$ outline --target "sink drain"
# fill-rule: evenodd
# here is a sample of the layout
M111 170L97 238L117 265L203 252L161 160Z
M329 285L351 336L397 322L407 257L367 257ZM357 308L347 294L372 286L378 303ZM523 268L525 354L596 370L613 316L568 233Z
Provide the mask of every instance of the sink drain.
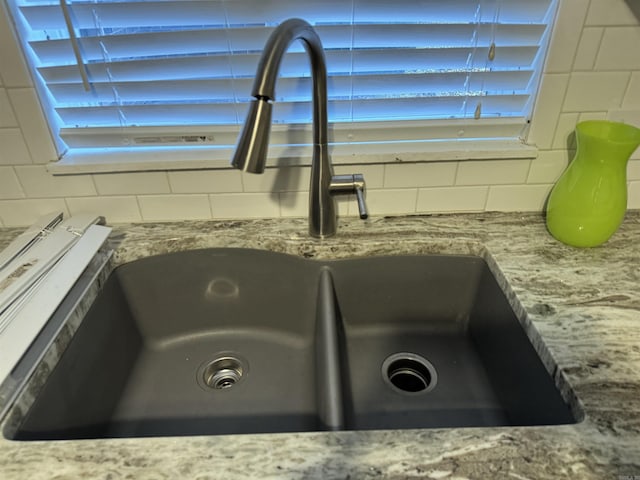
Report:
M395 390L402 393L415 394L428 392L435 387L437 380L437 374L435 369L432 364L422 357L416 354L403 352L394 354L386 358L382 366L382 373L384 381Z
M207 389L223 390L228 389L234 386L243 379L243 377L247 372L247 365L245 361L234 355L222 355L211 361L205 363L199 368L197 378L200 385Z

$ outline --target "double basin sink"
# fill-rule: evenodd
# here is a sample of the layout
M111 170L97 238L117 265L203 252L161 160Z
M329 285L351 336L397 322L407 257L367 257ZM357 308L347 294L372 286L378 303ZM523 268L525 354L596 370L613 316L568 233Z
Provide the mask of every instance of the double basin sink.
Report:
M489 426L519 426L576 423L576 415L556 386L485 259L477 256L425 255L372 257L322 261L258 250L214 248L149 257L120 266L112 272L21 424L10 436L17 440L35 440L285 432Z

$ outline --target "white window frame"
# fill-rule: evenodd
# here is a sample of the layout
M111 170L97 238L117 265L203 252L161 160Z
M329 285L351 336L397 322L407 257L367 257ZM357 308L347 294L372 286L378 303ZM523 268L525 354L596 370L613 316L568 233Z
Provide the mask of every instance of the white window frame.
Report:
M468 119L452 120L430 120L422 122L379 122L349 125L341 131L330 127L330 153L333 164L368 164L471 160L521 159L528 160L537 157L537 146L526 143L534 108L530 108L531 113L526 124L516 124L508 118L488 120L477 126L470 124ZM47 165L48 170L54 174L76 174L203 169L228 169L233 147L210 147L205 140L203 145L174 146L154 147L139 151L125 147L85 149L77 151L65 151L64 143L52 133L59 156L58 161ZM273 125L267 167L308 166L311 158L311 146L284 145L284 137L291 138L291 127L285 128ZM374 140L376 132L390 128L406 129L424 129L424 139L417 141L389 141L378 143ZM185 127L185 137L195 136L233 139L228 144L234 145L239 128L222 128L218 126ZM161 134L161 128L146 132L141 126L129 140L148 138L151 145L153 137ZM557 5L544 41L548 50L558 10ZM493 129L494 135L490 138L478 140L474 133L485 128ZM537 102L544 62L540 62L541 68L536 72L538 89L530 101ZM55 116L48 102L43 105L44 115L48 122ZM309 135L310 125L305 125L293 131L301 136ZM41 95L47 95L45 88L34 74L36 87ZM542 51L542 55L547 56L548 51ZM173 136L177 129L171 128Z

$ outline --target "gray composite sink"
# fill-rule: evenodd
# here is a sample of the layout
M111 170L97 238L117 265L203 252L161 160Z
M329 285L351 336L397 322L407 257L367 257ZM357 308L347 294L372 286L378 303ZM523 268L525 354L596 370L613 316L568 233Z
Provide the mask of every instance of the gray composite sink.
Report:
M419 255L375 257L322 261L251 249L206 249L149 257L115 268L25 418L10 438L24 440L409 428L548 425L575 423L576 418L556 387L486 262L478 256Z

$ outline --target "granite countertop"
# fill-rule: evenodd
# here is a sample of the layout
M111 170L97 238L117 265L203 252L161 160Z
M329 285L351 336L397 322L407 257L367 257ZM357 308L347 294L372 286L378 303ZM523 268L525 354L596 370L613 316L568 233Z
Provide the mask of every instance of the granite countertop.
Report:
M0 477L4 479L187 479L293 478L316 479L599 479L640 478L640 220L640 211L629 212L623 226L604 247L578 250L558 243L548 235L539 214L483 214L373 218L365 222L352 218L341 220L337 237L319 242L306 236L306 219L290 219L116 225L110 241L116 249L114 263L121 263L155 253L207 247L252 247L321 258L392 253L477 253L487 249L512 287L558 368L557 377L567 380L577 395L585 417L579 424L547 427L509 427L184 437L37 442L16 442L0 437ZM0 229L0 249L21 230Z

